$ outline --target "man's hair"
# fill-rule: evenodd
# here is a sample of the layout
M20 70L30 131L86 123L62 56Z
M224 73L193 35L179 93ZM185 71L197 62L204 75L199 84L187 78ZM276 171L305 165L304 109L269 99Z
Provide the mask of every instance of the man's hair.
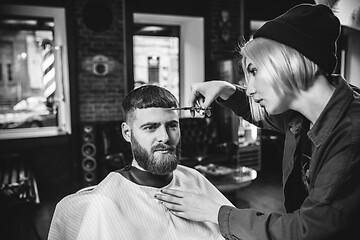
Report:
M169 91L165 88L154 85L144 85L134 89L128 93L122 103L123 116L124 116L126 122L130 123L132 120L133 114L136 109L155 108L159 107L160 108L170 108L179 106L178 101L174 95Z
M242 59L242 65L246 80L247 82L248 74L246 70L247 59L251 59L259 70L260 70L266 73L262 75L268 83L274 87L274 89L280 93L290 94L302 90L306 90L311 86L318 75L325 75L324 71L320 69L318 65L294 49L281 43L269 39L261 38L257 38L248 42L241 48L240 52ZM261 109L252 109L252 114L261 112Z

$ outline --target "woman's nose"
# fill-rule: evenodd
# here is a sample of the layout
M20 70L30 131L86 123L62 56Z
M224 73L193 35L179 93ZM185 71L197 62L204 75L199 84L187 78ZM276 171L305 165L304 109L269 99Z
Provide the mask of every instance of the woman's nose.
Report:
M249 96L253 96L256 92L256 90L252 83L253 81L250 80L247 85L246 92L247 95Z

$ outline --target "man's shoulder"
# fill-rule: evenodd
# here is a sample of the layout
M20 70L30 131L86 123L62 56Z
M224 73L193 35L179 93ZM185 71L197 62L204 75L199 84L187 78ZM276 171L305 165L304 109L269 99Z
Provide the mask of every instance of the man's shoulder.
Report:
M112 193L108 190L108 188L113 189L113 184L118 184L120 180L123 177L117 177L117 174L115 174L109 173L101 182L95 185L91 186L84 187L73 193L66 196L61 199L57 205L60 207L63 206L67 206L65 207L72 206L79 206L90 203L93 200L99 198L96 196L102 196L107 197L107 193Z
M191 167L189 167L182 165L178 165L176 169L175 174L176 175L184 177L189 180L191 179L194 181L203 181L207 179L200 173L200 172L195 169Z
M96 187L97 186L93 186L89 187L83 188L75 192L64 197L58 202L57 207L58 208L76 208L85 203L88 202L91 197L93 192Z
M196 174L196 175L200 174L196 169L186 166L179 164L176 169L177 171L187 173Z

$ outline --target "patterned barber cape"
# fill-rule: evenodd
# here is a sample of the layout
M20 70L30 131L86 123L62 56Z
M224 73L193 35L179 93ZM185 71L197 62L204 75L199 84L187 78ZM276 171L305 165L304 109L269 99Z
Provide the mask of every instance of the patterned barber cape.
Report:
M63 198L57 205L52 220L48 237L48 240L70 240L74 239L85 240L110 240L114 239L135 240L149 239L164 240L178 240L182 239L187 240L196 239L211 240L224 239L221 235L217 224L191 221L177 217L172 214L154 198L155 193L158 193L160 189L151 187L138 185L125 178L119 173L115 172L111 172L107 177L92 190L88 191L81 191ZM223 205L233 206L233 204L224 197L205 177L195 170L184 166L178 166L174 173L171 183L163 188L169 188L194 192L204 194L215 201Z

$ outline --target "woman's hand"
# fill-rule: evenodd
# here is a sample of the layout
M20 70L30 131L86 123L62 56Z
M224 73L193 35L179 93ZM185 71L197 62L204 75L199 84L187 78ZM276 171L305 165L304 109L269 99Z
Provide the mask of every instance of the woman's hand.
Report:
M192 85L192 90L190 98L190 106L201 107L207 109L215 99L219 97L223 99L224 100L226 100L234 93L236 89L234 85L228 82L224 81L217 80L213 80L213 81L202 82L200 83L196 83ZM195 112L191 112L192 116L194 116Z
M164 189L160 191L162 192L155 195L155 198L161 201L161 203L175 215L183 218L195 221L200 221L218 223L218 213L221 206L204 195L193 193L176 190L168 189Z

